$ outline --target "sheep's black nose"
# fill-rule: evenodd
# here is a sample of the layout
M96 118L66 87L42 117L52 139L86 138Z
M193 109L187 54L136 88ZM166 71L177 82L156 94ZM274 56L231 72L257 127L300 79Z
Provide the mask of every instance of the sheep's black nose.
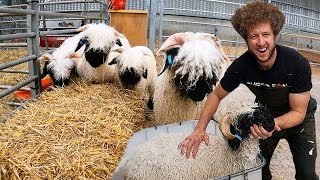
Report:
M107 53L99 49L98 50L90 49L89 51L85 52L85 55L86 59L92 67L96 68L98 67L105 62L107 55Z
M136 71L133 67L130 67L126 68L124 72L121 74L120 75L120 79L123 86L128 88L130 89L134 86L140 81L141 77Z

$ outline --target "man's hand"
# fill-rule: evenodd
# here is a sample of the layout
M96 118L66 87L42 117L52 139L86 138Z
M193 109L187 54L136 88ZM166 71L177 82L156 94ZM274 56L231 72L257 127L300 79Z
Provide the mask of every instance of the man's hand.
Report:
M182 141L179 143L178 148L180 151L181 155L185 155L183 154L186 153L186 158L188 158L189 159L191 151L192 149L192 157L195 158L198 151L199 146L202 140L203 141L204 141L206 145L209 145L209 138L205 132L206 131L196 130L194 132L187 137Z
M271 137L275 129L275 131L281 131L281 129L278 124L277 120L275 118L274 122L275 122L274 130L270 132L266 131L262 126L257 126L256 124L252 124L254 125L250 127L251 134L256 138L263 139L267 139L265 138Z

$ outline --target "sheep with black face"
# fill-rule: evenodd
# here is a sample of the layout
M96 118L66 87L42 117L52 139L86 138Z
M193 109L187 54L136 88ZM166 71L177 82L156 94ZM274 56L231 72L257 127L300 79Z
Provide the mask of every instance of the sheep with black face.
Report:
M74 61L78 75L83 78L90 81L99 83L104 82L114 82L114 76L116 70L114 66L110 66L107 64L109 60L113 60L109 58L112 49L121 46L123 41L130 46L124 35L118 32L113 28L107 25L103 24L90 24L82 27L83 32L74 53L70 55L71 59Z
M149 109L153 110L153 97L156 83L157 73L156 61L154 56L151 50L144 46L137 46L130 48L120 48L113 50L120 53L118 57L114 58L109 64L110 65L116 64L115 82L120 84L120 87L135 90L141 91L142 96L147 96L148 101L147 104Z
M158 56L163 56L164 65L159 75L159 77L155 92L155 116L156 124L160 125L184 121L198 118L200 115L202 107L206 99L207 94L211 93L216 84L220 79L229 65L230 65L230 61L224 53L219 40L214 35L206 33L197 33L187 32L185 33L178 33L171 36L166 40L158 52Z
M115 68L106 65L106 59L109 57L111 48L122 46L122 41L125 45L130 44L123 35L111 27L104 24L90 24L77 29L80 33L65 40L60 47L55 50L52 54L44 54L38 60L46 62L42 72L41 78L49 74L55 86L68 85L71 75L77 75L89 81L98 82L113 82Z

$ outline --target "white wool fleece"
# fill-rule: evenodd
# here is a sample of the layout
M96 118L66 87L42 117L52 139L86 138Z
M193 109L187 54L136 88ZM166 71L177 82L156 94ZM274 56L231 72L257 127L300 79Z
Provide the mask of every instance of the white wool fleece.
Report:
M179 143L190 134L176 133L170 133L168 134L163 134L136 147L131 155L120 168L120 171L125 179L130 180L147 180L170 179L199 180L203 180L221 177L254 167L262 163L257 156L260 152L258 139L248 139L243 141L237 151L233 151L228 145L227 141L221 136L216 136L212 134L208 134L211 143L207 146L204 142L201 142L196 158L187 159L185 156L181 156L180 151L177 147Z
M117 71L118 75L116 75L116 77L120 83L119 75L123 73L124 72L126 68L131 68L131 67L136 70L136 71L141 77L140 81L136 87L136 91L137 90L147 91L149 93L149 97L153 97L155 86L157 75L157 69L155 57L150 49L144 46L136 46L134 47L125 49L119 56L117 59L118 59L117 66ZM147 71L147 79L143 79L142 75L146 69Z
M69 78L72 69L75 64L68 56L71 52L72 54L76 48L81 37L81 33L78 34L72 37L68 38L62 43L60 47L54 50L52 54L53 59L48 63L47 68L52 69L55 79L60 80L64 80Z
M93 24L92 26L88 26L88 27L82 34L82 38L87 37L88 37L89 43L88 51L90 49L99 50L97 49L107 50L107 49L111 50L111 48L115 43L117 39L114 28L111 27L105 24Z
M182 77L188 73L189 73L188 82L189 80L189 87L195 86L200 77L204 76L208 78L213 78L215 75L219 79L223 71L222 68L222 64L224 63L223 58L220 53L212 42L204 39L194 40L186 42L180 49L178 55L174 58L172 68L176 69L175 76L178 74L182 75Z

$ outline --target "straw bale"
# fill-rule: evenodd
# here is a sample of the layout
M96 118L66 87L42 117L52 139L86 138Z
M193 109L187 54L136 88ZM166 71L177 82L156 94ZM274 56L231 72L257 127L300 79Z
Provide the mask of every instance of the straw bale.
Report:
M62 179L109 179L121 159L125 148L128 141L135 131L140 130L144 119L144 102L139 99L139 92L121 89L111 84L90 84L80 81L66 87L54 89L53 91L43 93L37 101L29 103L25 108L16 113L4 124L0 125L0 179L51 179L55 178Z

